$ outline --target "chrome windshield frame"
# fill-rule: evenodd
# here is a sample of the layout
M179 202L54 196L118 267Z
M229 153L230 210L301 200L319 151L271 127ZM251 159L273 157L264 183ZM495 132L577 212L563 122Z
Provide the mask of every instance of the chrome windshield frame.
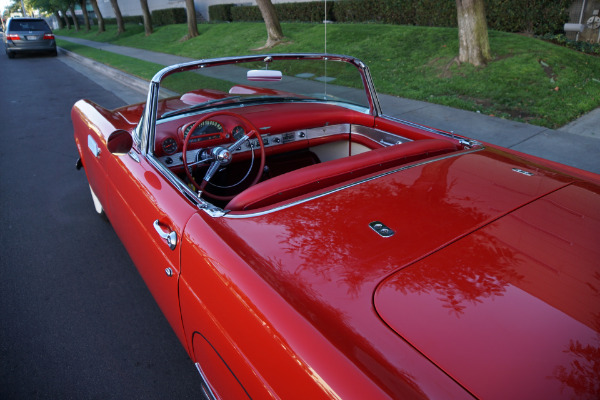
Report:
M173 73L191 71L208 67L246 62L257 62L262 61L269 57L273 60L309 60L340 61L349 63L355 66L360 72L369 105L369 114L375 116L381 115L381 110L373 82L368 68L361 60L347 55L312 53L285 53L283 54L266 54L246 56L205 59L172 65L164 68L155 74L150 83L144 112L136 130L141 133L139 137L140 152L145 157L152 153L151 145L154 141L157 118L160 84L162 80Z

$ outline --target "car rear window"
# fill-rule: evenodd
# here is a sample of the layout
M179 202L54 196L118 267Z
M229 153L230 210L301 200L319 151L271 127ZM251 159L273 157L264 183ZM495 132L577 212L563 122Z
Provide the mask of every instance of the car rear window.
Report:
M15 31L44 31L50 29L47 23L43 20L12 20L8 30Z

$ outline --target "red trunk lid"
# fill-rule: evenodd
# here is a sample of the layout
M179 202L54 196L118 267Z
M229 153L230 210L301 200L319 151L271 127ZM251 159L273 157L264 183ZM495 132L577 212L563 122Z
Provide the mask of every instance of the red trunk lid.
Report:
M397 333L478 397L488 399L516 399L598 398L600 350L600 204L597 189L571 185L524 207L428 257L393 274L380 285L375 294L375 305L382 319Z

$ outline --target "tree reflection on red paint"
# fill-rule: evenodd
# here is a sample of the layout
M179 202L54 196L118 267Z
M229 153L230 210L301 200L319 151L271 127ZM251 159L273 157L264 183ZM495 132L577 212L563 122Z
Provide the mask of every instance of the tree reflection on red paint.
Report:
M479 233L479 240L474 241L464 240L463 245L460 250L466 257L459 256L453 260L452 264L446 263L438 257L423 260L420 264L403 269L402 273L396 275L389 282L396 290L404 294L412 293L419 294L436 294L437 298L448 311L458 317L463 314L468 305L480 304L485 299L503 295L509 285L521 281L524 277L515 270L514 265L518 264L517 255L504 246L493 236L483 233Z
M584 346L578 341L571 340L565 353L569 353L573 358L571 362L567 367L563 366L558 366L555 370L554 377L566 386L573 390L577 399L600 399L600 347L589 345ZM597 340L600 344L600 335Z

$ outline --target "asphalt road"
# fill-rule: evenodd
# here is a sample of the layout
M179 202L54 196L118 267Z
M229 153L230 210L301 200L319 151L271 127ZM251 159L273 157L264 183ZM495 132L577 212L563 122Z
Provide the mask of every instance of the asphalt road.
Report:
M84 171L75 170L76 153L70 116L71 105L80 98L87 98L109 108L125 105L124 100L70 67L58 57L40 56L20 56L9 60L0 44L0 226L0 399L174 399L201 398L199 379L194 366L157 306L111 226L95 214Z

